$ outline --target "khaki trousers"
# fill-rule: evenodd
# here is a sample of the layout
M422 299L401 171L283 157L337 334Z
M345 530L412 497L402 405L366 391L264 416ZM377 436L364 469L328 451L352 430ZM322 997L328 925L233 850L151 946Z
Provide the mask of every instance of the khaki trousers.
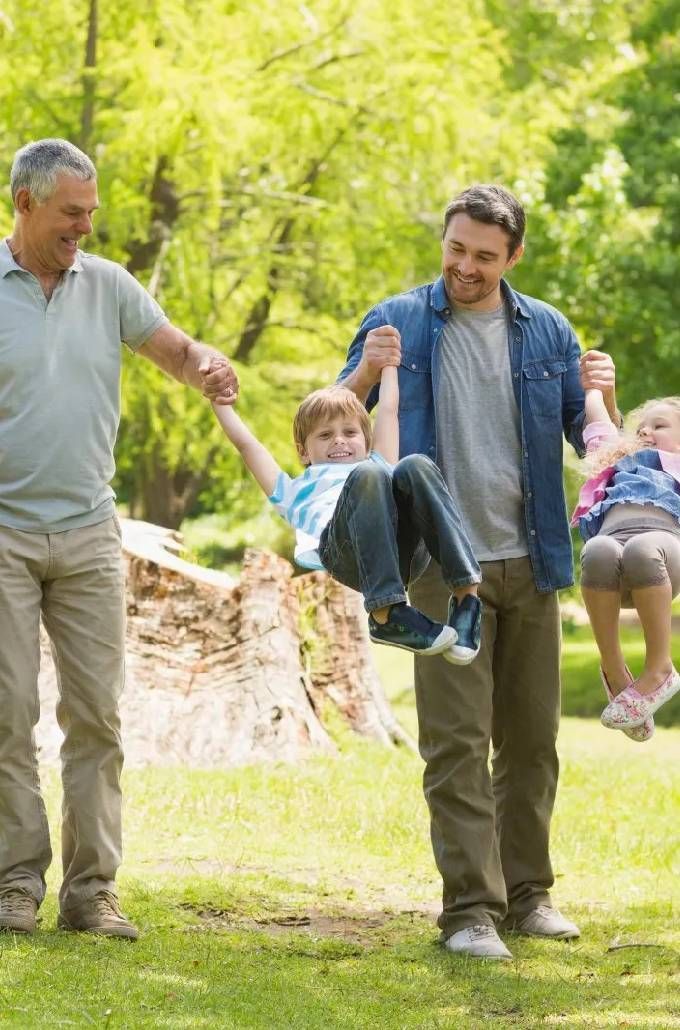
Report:
M528 557L481 563L483 579L479 592L484 605L481 652L469 667L453 666L440 657L420 657L415 659L415 681L420 751L425 762L424 791L430 812L433 853L443 881L443 910L438 922L445 937L469 925L516 921L540 904L550 904L548 892L554 881L549 856L549 833L558 775L558 762L555 745L559 716L560 623L557 595L537 593ZM446 620L448 591L434 562L410 590L411 602L431 617ZM492 774L489 768L489 745L493 741Z
M63 911L105 888L111 890L121 858L121 796L119 784L123 758L118 707L124 676L124 581L120 549L120 530L115 516L96 525L54 534L27 533L0 526L0 886L14 885L26 888L41 903L45 892L45 874L52 857L46 813L40 790L34 732L39 716L37 681L40 661L39 628L41 614L52 645L59 691L57 717L65 738L61 750L63 794L62 852L63 878L59 899Z

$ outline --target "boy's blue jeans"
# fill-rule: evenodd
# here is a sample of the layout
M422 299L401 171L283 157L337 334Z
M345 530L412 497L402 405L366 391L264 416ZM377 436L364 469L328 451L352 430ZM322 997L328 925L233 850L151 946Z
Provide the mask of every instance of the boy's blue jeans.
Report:
M457 508L436 465L424 455L414 454L404 458L390 471L372 462L362 462L349 474L331 520L320 536L319 556L326 570L340 582L362 593L366 610L370 611L406 600L406 587L424 571L427 563L424 547L441 567L444 579L450 589L481 581L481 574Z

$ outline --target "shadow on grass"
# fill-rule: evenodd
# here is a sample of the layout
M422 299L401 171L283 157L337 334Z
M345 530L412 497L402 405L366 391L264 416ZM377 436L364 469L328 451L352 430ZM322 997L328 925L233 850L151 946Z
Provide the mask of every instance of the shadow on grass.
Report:
M28 938L2 938L2 1025L36 1028L58 1026L256 1028L360 1028L471 1030L492 1021L495 1027L579 1026L680 1027L678 932L674 929L672 905L639 905L614 912L603 905L569 913L581 919L584 935L578 942L547 942L506 935L515 961L494 963L455 957L436 944L435 924L422 913L388 913L330 906L322 924L323 910L317 909L308 926L280 927L278 932L236 925L239 918L252 920L219 885L196 884L203 898L214 897L223 925L186 908L189 891L131 892L131 913L144 932L137 944L51 931ZM615 942L636 946L610 951Z

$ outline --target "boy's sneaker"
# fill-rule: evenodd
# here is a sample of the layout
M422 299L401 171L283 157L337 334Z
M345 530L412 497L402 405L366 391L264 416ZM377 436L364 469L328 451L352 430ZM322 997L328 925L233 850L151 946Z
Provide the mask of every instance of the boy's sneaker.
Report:
M381 625L369 614L368 622L370 639L376 643L399 647L420 655L435 655L446 651L456 640L456 633L451 627L445 626L430 619L417 609L403 603L391 605L386 623Z
M447 624L456 631L457 641L444 653L443 657L452 664L467 665L479 654L481 639L481 627L482 605L480 599L472 594L467 594L459 601L452 595L449 600Z

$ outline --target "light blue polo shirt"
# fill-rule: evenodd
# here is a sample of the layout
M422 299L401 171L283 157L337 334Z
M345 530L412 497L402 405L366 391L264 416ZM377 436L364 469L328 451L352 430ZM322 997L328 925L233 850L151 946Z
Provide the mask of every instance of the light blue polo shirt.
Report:
M0 242L0 525L31 532L52 533L105 521L114 511L114 492L109 484L114 472L113 450L120 417L121 341L135 351L167 320L160 306L122 265L79 251L72 267L64 273L48 303L37 278L16 264L6 240Z

